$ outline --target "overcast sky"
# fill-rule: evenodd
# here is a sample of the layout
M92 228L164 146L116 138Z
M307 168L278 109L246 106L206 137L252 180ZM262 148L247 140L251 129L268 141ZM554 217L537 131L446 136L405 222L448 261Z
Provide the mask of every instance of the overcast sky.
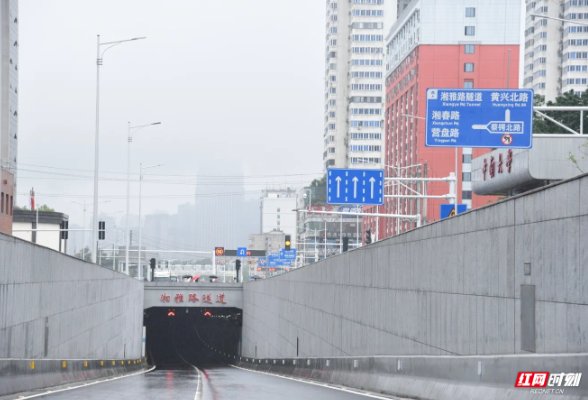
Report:
M28 192L33 186L38 194L37 203L44 203L70 215L70 222L81 224L81 208L71 202L92 202L93 184L96 78L96 34L105 42L146 35L146 40L122 44L106 52L101 73L101 117L100 170L116 173L103 175L114 180L100 183L101 201L111 201L100 206L101 212L125 211L127 120L136 126L161 120L162 125L145 129L136 135L132 147L132 171L137 173L140 165L166 164L149 172L154 174L185 175L192 177L146 177L180 184L144 183L143 214L158 210L174 213L178 204L193 201L194 183L198 163L205 159L218 164L224 159L240 160L245 175L313 174L322 172L322 154L325 2L314 0L235 0L213 1L191 0L20 0L18 204L28 205ZM316 175L300 176L249 179L249 182L290 183L299 187ZM262 188L248 184L246 192ZM137 213L137 201L133 200L132 212ZM67 194L48 198L42 194ZM138 194L138 184L132 188L134 196Z

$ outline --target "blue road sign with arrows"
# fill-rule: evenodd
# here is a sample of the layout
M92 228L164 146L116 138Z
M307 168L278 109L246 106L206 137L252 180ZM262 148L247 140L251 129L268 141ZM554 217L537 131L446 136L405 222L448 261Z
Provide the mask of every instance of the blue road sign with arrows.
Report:
M328 169L327 178L327 204L348 204L371 205L383 205L384 201L384 170L355 169Z
M247 255L247 248L243 247L239 247L237 250L237 256L240 257L246 257Z
M432 88L427 90L426 147L437 147L518 148L528 149L532 147L534 91L529 89L512 90L498 89L439 89Z

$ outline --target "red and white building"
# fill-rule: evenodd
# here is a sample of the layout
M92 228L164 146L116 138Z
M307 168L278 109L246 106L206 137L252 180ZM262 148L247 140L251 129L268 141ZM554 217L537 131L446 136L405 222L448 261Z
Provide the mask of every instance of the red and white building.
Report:
M509 0L458 0L449 2L445 0L413 0L402 12L386 37L385 162L386 176L436 177L443 178L455 171L455 149L425 148L426 92L428 88L519 88L519 55L522 15L521 2ZM410 215L421 214L425 224L439 219L440 204L448 202L441 199L400 199L386 198L384 206L367 208L366 212ZM473 195L471 184L471 160L490 150L465 148L458 150L458 203L474 208L484 205L496 198ZM415 228L416 221L385 218L380 219L364 217L364 229L371 229L378 240ZM442 182L426 184L426 195L444 195L449 193L449 184ZM413 194L409 188L388 184L386 194L408 195ZM422 193L424 189L421 184L410 184L409 187Z

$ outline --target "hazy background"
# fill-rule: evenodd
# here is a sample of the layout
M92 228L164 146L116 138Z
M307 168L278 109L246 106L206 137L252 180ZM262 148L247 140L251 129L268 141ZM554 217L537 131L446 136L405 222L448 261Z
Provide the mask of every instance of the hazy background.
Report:
M92 202L94 153L96 65L96 35L101 34L103 42L145 36L146 40L122 44L106 52L101 73L101 116L100 169L109 180L100 182L100 201L110 201L100 205L100 212L113 213L125 211L127 120L136 126L161 120L162 125L144 129L136 134L132 147L132 169L136 180L140 161L143 165L166 164L145 173L162 175L146 177L143 187L143 215L158 211L175 213L179 204L194 203L199 165L222 165L225 159L243 166L245 199L259 198L259 190L266 186L301 186L322 172L323 87L324 69L324 3L316 0L279 1L273 0L242 1L156 0L20 0L20 75L18 205L28 205L28 191L34 186L38 202L70 215L70 224L81 225L82 207L71 202ZM138 184L133 184L131 214L137 214ZM222 182L221 178L207 178L208 183ZM125 213L111 214L118 219Z

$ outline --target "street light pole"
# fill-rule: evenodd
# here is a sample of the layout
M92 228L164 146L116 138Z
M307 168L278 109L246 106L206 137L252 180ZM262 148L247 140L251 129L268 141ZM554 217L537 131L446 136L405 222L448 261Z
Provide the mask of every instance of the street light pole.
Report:
M142 278L142 269L141 260L142 254L141 256L142 234L142 225L141 221L142 213L141 215L142 194L142 190L143 170L159 167L165 164L160 164L143 168L141 162L140 166L139 187L139 237L138 260L138 277L140 281Z
M102 43L100 41L100 35L97 35L97 73L96 96L96 120L95 143L95 154L94 177L94 194L93 215L92 238L92 262L96 263L97 259L98 219L98 200L99 178L99 128L100 94L100 67L103 63L102 57L107 50L124 42L145 39L144 37L135 38L126 40ZM108 47L100 54L101 46L108 45Z
M143 128L150 126L162 124L159 122L131 127L130 121L128 124L128 134L127 157L127 202L126 207L125 240L126 245L125 264L125 269L128 276L130 272L129 270L130 260L130 221L129 217L130 211L130 172L131 152L130 150L132 141L132 137L134 133Z

